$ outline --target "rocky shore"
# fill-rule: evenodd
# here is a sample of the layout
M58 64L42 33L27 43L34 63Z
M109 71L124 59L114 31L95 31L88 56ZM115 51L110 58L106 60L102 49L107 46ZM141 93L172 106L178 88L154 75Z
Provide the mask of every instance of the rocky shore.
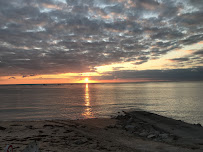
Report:
M4 147L10 143L13 147L15 152L20 152L31 142L36 141L38 144L41 152L77 152L105 152L109 151L126 152L177 152L199 152L203 151L203 127L199 124L190 124L144 111L133 111L131 112L125 112L114 118L108 119L101 119L103 118L95 119L73 120L57 120L33 121L0 122L0 151L3 151Z

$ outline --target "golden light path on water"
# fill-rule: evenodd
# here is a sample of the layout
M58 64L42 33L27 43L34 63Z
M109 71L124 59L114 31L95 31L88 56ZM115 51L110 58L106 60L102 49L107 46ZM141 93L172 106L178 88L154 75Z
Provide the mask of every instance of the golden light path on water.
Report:
M88 83L86 83L85 92L85 107L86 105L84 113L82 115L86 117L84 118L93 118L93 116L91 106L89 94L89 88Z

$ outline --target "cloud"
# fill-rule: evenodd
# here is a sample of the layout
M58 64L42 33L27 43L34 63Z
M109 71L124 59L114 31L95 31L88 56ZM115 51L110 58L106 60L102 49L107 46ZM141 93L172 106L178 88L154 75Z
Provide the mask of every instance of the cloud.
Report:
M191 59L187 58L172 58L174 59L170 59L170 61L174 61L176 62L183 61L187 61Z
M193 53L196 55L200 55L203 56L203 49L201 50L199 50Z
M199 68L180 69L161 70L144 70L140 71L136 70L135 71L129 70L123 70L106 73L109 75L107 76L101 77L100 79L104 80L108 79L112 79L117 78L115 79L138 80L142 80L161 81L202 81L203 79L203 68L201 67L197 67ZM97 79L96 77L95 79Z
M94 71L94 67L109 64L127 62L132 62L138 66L153 59L158 59L169 52L182 47L200 42L203 38L202 29L202 2L197 0L176 1L172 0L168 1L164 0L87 0L47 0L43 1L37 0L12 0L6 1L0 0L0 75L22 75L27 76L33 74L51 74ZM183 61L183 59L171 59L171 61ZM197 51L195 55L201 55ZM198 60L193 58L189 60Z
M8 79L17 79L15 77L11 77Z

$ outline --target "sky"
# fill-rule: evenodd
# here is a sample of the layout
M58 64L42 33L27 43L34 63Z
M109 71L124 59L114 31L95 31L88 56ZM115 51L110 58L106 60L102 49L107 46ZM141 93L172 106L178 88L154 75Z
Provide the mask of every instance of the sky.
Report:
M0 0L0 84L20 84L43 83L80 83L85 82L85 78L89 78L89 82L128 82L163 81L203 81L203 0L6 0Z

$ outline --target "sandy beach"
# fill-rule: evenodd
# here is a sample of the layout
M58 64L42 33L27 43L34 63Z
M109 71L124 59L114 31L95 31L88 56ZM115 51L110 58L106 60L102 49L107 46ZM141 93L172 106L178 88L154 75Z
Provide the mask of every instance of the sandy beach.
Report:
M4 149L7 144L11 144L14 148L14 152L20 152L31 142L36 141L38 144L41 152L73 152L105 152L109 151L124 152L172 152L176 151L183 152L199 152L203 151L203 127L199 124L189 124L181 121L168 118L155 114L143 111L133 111L129 112L124 112L124 114L119 114L115 118L74 120L57 120L35 121L0 121L0 152Z

